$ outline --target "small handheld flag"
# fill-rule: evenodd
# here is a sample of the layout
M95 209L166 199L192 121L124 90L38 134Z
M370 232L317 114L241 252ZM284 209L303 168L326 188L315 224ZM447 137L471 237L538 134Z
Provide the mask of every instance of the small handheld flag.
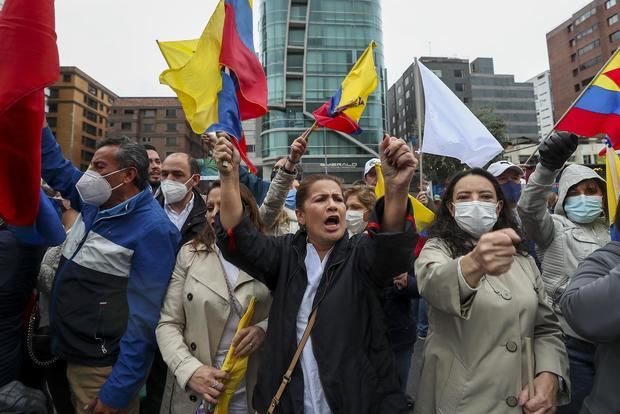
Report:
M324 127L352 135L359 135L362 131L358 124L366 105L369 96L377 86L378 78L374 62L373 49L377 46L373 40L357 61L336 92L329 101L313 112L313 116L317 124Z

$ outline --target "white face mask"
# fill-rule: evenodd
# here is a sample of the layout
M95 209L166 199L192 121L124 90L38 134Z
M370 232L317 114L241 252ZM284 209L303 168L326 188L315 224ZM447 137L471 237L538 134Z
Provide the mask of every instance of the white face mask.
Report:
M347 227L350 232L354 234L359 234L363 232L366 228L368 223L364 219L364 212L357 210L346 210L346 219Z
M478 239L484 234L492 230L497 221L497 204L490 202L470 201L472 202L463 202L453 203L455 210L454 218L458 226L475 238Z
M120 187L125 183L122 182L113 188L105 178L106 177L128 169L124 168L119 170L114 171L103 176L96 172L91 170L87 170L76 184L76 188L81 198L84 203L93 205L98 207L105 203L110 198L112 191Z
M184 183L182 183L168 179L161 182L160 189L164 196L165 204L173 204L178 202L182 200L188 192L190 190L185 186L193 178L191 178Z

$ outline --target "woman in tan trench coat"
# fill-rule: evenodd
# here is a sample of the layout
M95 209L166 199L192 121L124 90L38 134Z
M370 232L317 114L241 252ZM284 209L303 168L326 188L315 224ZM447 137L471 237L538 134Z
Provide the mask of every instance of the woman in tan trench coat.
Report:
M206 226L204 233L198 239L184 245L178 254L177 261L161 312L161 318L156 330L157 339L163 358L169 369L160 413L194 414L206 394L205 403L216 400L226 378L223 372L216 368L222 361L231 340L240 356L249 354L248 368L243 382L231 401L230 413L253 413L251 401L258 365L256 352L264 339L271 300L269 290L264 285L225 261L215 247L211 226ZM250 326L232 339L236 325L248 306L252 297L256 298L255 310ZM207 197L207 216L211 225L219 207L220 191L219 186L211 189ZM254 224L261 229L256 201L245 187L241 196ZM238 274L234 283L227 282L225 272Z
M504 413L554 413L557 405L568 403L568 361L558 320L546 302L542 280L534 262L523 247L513 215L495 178L481 168L456 174L448 186L435 224L430 230L430 237L415 264L416 275L421 294L429 303L430 331L426 341L423 368L414 411L419 414ZM535 361L534 396L528 396L527 361L524 342L526 337L532 338Z

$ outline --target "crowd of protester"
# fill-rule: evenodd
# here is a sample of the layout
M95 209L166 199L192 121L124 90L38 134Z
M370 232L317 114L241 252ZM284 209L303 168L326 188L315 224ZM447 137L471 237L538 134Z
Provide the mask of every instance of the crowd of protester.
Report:
M431 195L425 181L414 179L418 161L404 140L386 136L379 146L379 157L367 161L361 179L349 186L330 174L304 175L301 162L309 144L303 136L292 142L289 153L277 159L268 182L248 172L240 163L239 153L226 134L204 137L221 176L201 192L200 166L188 153L173 153L162 159L155 148L123 138L100 141L88 171L80 172L65 158L49 127L42 132L42 178L46 194L54 203L67 235L64 244L52 247L27 244L0 220L0 412L5 413L318 413L546 413L603 414L620 412L620 395L615 390L620 370L620 314L615 308L620 289L620 211L609 227L605 182L592 168L566 163L578 146L578 136L557 132L541 144L538 164L526 182L523 168L502 159L482 169L455 171L442 194ZM412 187L419 202L435 213L435 220L427 231L419 231L409 196ZM417 347L423 354L415 401L408 393L413 353ZM223 369L231 359L244 362L242 371ZM385 195L374 195L381 173Z

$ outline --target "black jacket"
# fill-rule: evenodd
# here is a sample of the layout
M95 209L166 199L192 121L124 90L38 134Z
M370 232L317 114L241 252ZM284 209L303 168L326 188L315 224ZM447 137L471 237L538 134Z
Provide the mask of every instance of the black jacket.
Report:
M313 350L318 365L320 378L327 401L333 414L396 413L407 413L407 405L397 377L393 355L387 339L382 308L379 299L380 293L391 281L393 277L408 270L413 259L412 252L417 240L413 224L407 220L406 232L400 233L378 233L372 229L369 235L359 235L349 239L347 235L337 242L329 258L314 300L314 306L318 308L316 324L311 334ZM227 260L265 284L274 293L269 318L269 327L264 345L264 352L252 403L259 413L265 413L297 348L296 329L297 314L308 283L305 265L307 234L301 231L294 235L271 237L260 234L250 223L247 217L231 231L224 231L218 217L216 221L217 243ZM303 413L304 389L302 370L298 364L281 400L278 413ZM376 206L380 217L384 204L381 199Z
M207 222L206 216L207 210L206 204L199 191L193 188L194 198L194 202L193 207L188 217L182 227L180 231L182 239L180 246L194 239L195 236L202 231ZM164 207L164 197L161 192L156 199L161 206Z
M389 342L394 352L399 352L413 347L416 340L417 310L417 306L420 295L418 291L417 282L411 269L408 275L408 280L407 287L401 290L392 285L384 290L384 301L383 305Z
M611 242L590 255L581 263L561 299L561 309L567 321L577 334L598 344L595 356L596 369L592 391L585 399L580 414L620 413L620 395L618 391L618 377L620 370L620 309L617 304L620 293L620 242Z

